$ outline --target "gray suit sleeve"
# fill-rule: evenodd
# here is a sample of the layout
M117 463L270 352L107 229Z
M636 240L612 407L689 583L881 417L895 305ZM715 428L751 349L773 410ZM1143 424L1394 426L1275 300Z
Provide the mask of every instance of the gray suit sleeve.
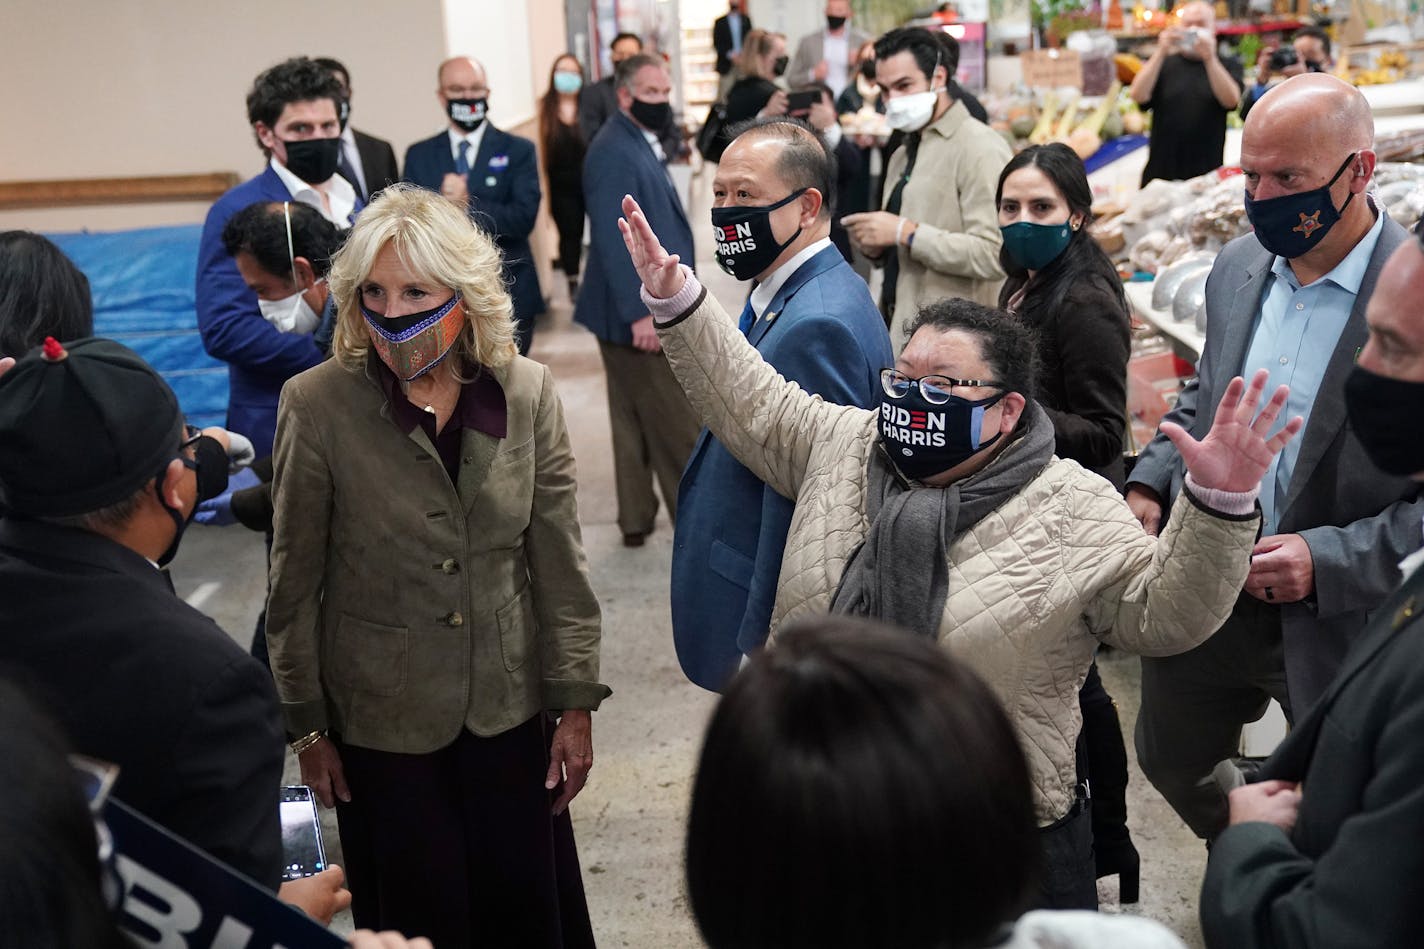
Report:
M1417 493L1413 499L1397 501L1373 517L1363 518L1342 527L1326 526L1301 530L1300 535L1308 544L1314 564L1317 615L1324 618L1350 612L1374 610L1399 584L1398 562L1421 547L1421 521L1424 517L1424 498Z

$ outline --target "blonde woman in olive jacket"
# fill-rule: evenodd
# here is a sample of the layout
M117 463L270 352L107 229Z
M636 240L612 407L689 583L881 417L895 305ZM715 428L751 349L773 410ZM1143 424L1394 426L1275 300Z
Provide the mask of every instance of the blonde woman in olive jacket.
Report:
M913 480L899 472L908 442L885 437L881 422L898 408L888 390L880 411L830 405L780 378L745 340L718 304L660 245L631 198L624 198L625 237L671 365L699 417L735 456L778 492L797 501L782 565L769 642L789 619L830 611L870 614L936 638L984 678L1004 704L1029 759L1040 826L1049 828L1076 810L1075 742L1080 725L1077 695L1099 640L1140 654L1169 655L1186 651L1208 638L1228 616L1244 581L1259 519L1253 501L1266 466L1303 423L1295 418L1272 438L1265 437L1285 403L1283 386L1256 417L1266 375L1233 385L1218 410L1221 437L1199 442L1171 429L1192 474L1191 503L1176 505L1161 538L1146 537L1112 485L1071 462L1052 457L1052 424L1031 399L1034 346L1022 323L966 300L928 306L893 370L901 381L936 376L955 400L983 400L972 455L943 471ZM909 529L927 500L943 525L973 507L984 489L1022 471L978 522L956 532L941 527L939 552L904 540L928 535ZM913 602L895 602L905 587L920 593ZM933 568L934 578L916 587L912 578ZM999 384L1017 359L1017 381ZM1006 347L999 332L1019 351L996 360ZM1086 886L1093 886L1091 854L1087 854Z
M274 530L267 626L274 677L304 778L327 806L336 804L357 926L426 935L437 945L593 946L566 806L582 787L592 762L590 714L610 691L599 682L600 612L588 581L577 516L574 463L559 401L548 368L515 354L510 300L501 279L499 252L456 206L430 191L395 185L366 207L334 264L330 278L338 310L333 359L290 380L282 392L275 447Z

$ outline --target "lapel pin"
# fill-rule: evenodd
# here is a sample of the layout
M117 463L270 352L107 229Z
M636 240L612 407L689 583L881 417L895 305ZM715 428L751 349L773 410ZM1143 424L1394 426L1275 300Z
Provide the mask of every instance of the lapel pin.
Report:
M1411 597L1398 611L1395 615L1393 620L1392 629L1398 630L1414 617L1416 602L1415 598Z

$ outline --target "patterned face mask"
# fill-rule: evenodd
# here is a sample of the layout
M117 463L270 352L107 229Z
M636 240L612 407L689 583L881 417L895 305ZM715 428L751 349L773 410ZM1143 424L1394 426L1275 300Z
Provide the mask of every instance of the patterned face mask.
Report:
M402 381L411 381L427 373L442 361L453 347L465 325L466 317L461 303L461 294L457 292L449 301L433 309L394 318L387 318L371 311L361 302L360 309L368 327L368 335L377 354L384 364Z

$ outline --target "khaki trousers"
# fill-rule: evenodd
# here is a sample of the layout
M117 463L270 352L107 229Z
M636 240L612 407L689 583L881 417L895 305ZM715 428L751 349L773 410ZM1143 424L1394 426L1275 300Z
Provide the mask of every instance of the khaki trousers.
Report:
M652 529L659 505L652 482L655 476L670 518L675 522L679 482L701 428L663 353L646 353L633 347L598 341L606 374L612 432L619 527L624 534L648 534Z

